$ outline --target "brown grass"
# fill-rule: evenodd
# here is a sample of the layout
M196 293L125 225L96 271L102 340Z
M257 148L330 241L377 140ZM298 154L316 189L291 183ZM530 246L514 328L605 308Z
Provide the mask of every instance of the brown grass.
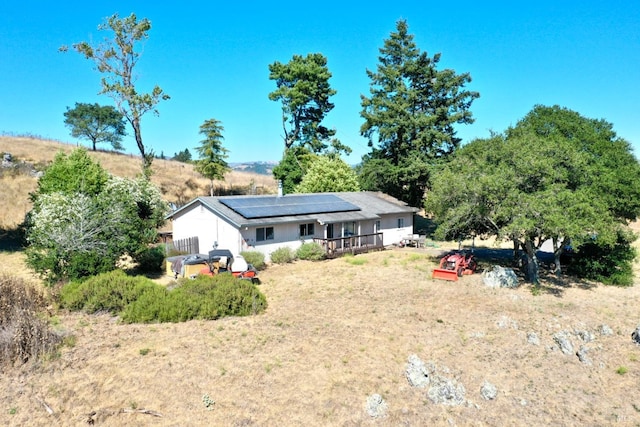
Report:
M193 165L173 161L154 159L152 180L161 190L163 195L167 201L182 205L196 197L209 195L210 181L194 171ZM0 197L4 200L11 200L0 216L0 227L12 227L23 221L25 213L31 209L28 194L36 189L37 179L23 174L18 176L1 176L0 181ZM15 161L23 161L38 165L45 165L50 163L59 151L70 153L77 145L24 137L16 137L0 136L0 152L10 152ZM227 174L224 181L217 181L213 184L219 191L248 190L253 184L258 192L273 193L277 190L274 177L247 172L233 171ZM140 174L140 159L134 156L108 152L95 152L89 151L90 155L95 159L108 171L114 175L132 178Z
M542 294L534 297L527 286L514 290L486 288L478 275L465 277L459 282L433 281L429 275L434 264L427 250L399 249L316 263L303 262L271 267L261 273L262 287L270 306L262 316L174 324L124 325L112 317L69 314L60 316L63 326L76 337L75 346L62 348L59 358L38 367L15 368L0 379L0 425L84 425L91 417L97 425L124 426L227 425L232 426L421 425L637 425L640 421L640 348L629 339L638 322L639 286L625 289L586 284L545 282ZM410 388L403 373L410 354L435 364L465 386L468 405L456 407L437 405L428 400L425 389ZM575 357L553 349L552 335L560 330L586 329L595 333L595 340L587 344L572 336L573 346L587 345L593 364L587 367ZM386 418L373 421L365 411L366 398L373 393L381 394L389 406ZM479 390L486 379L499 389L495 401L483 401ZM596 333L601 324L608 324L615 333L610 337ZM537 332L541 342L538 347L527 342L527 332ZM208 409L202 399L206 395L216 402ZM162 414L161 418L139 411L143 409ZM49 416L43 402L55 412Z

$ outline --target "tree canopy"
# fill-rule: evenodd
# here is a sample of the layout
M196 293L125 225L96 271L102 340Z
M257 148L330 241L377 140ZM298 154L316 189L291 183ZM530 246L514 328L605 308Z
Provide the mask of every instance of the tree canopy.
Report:
M148 176L153 157L153 150L149 149L143 142L141 130L141 119L143 115L150 111L157 115L159 111L155 108L160 101L169 99L168 95L157 85L148 93L139 92L134 71L141 55L138 49L142 43L148 39L148 33L151 28L151 22L145 18L139 20L133 13L127 17L121 19L118 14L107 17L103 23L98 26L99 30L110 31L114 34L112 39L107 39L102 43L93 45L86 40L72 45L75 50L94 62L99 72L106 75L101 80L102 89L100 93L105 94L114 99L117 108L131 125L134 132L134 136L142 159L143 172Z
M356 191L360 190L356 174L354 170L338 156L321 155L317 155L312 161L308 170L296 188L296 192L301 193L340 192Z
M285 151L296 144L307 147L313 152L320 152L327 147L327 141L335 134L335 130L330 129L321 124L325 116L333 109L334 105L329 99L337 92L329 85L329 80L332 76L328 69L326 57L318 52L306 56L296 55L286 64L277 61L269 65L270 79L275 81L277 89L269 94L269 100L282 102L282 119L284 135Z
M65 119L64 123L71 129L71 135L76 138L85 139L91 141L93 151L96 151L96 145L102 143L110 143L114 150L123 150L124 148L121 143L123 135L126 135L125 127L124 116L112 106L100 106L99 104L77 103L73 109L67 107L67 111L64 113Z
M595 240L602 244L612 245L618 240L621 227L640 214L640 166L633 155L627 142L617 137L610 124L602 120L588 119L571 110L559 107L536 106L528 115L503 134L487 139L478 139L460 148L451 161L434 176L433 187L428 195L425 206L426 210L433 213L439 225L438 232L442 238L458 238L474 235L496 235L499 239L514 240L516 248L522 247L526 252L529 279L536 284L538 279L538 263L536 252L547 239L553 242L556 261L556 273L560 273L560 256L568 244L577 247Z
M230 170L226 160L228 151L222 145L224 127L222 126L221 122L215 119L208 119L200 127L200 132L205 138L200 143L196 150L200 158L194 162L196 171L210 180L210 195L213 196L214 184L214 179L223 179L226 172Z
M362 116L365 121L361 127L361 134L368 138L373 151L364 157L360 170L362 188L369 190L381 190L415 206L422 204L425 190L429 187L430 171L439 160L448 156L460 145L461 140L456 135L454 124L468 124L474 122L470 110L473 100L479 97L479 93L466 90L464 86L472 80L469 73L457 74L451 69L437 70L441 54L430 57L416 46L413 35L409 34L407 22L401 19L397 24L397 31L392 33L380 50L379 63L375 72L367 70L370 81L370 97L362 96Z
M278 165L273 168L273 174L275 178L281 182L284 193L288 194L296 191L296 187L301 183L303 178L316 157L308 148L300 146L295 146L285 150L283 158Z

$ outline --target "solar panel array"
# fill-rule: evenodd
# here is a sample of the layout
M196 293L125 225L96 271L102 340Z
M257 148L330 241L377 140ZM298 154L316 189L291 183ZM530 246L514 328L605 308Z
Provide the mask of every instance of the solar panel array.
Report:
M278 197L246 197L220 198L219 201L223 204L247 219L299 215L317 214L322 213L356 211L361 209L357 206L348 202L335 195L329 194L314 194L312 195L290 195Z

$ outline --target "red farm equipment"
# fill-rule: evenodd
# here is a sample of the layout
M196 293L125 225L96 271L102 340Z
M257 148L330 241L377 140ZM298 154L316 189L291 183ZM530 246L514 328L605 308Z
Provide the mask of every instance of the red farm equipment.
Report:
M435 279L439 279L452 281L456 281L464 275L469 275L474 273L477 267L477 263L473 254L465 251L457 251L455 252L450 252L441 258L439 268L434 269L432 277Z
M254 283L258 283L259 281L256 270L250 263L249 265L242 256L238 255L234 257L230 251L225 249L218 249L209 252L209 256L207 262L207 266L201 269L199 274L212 276L224 272L228 272L237 278L249 280Z

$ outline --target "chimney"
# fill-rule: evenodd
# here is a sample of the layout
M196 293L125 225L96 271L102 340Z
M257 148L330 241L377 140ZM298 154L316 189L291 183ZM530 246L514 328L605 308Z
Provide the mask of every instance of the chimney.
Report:
M280 180L278 180L278 191L277 196L279 197L283 197L283 190L282 181Z

